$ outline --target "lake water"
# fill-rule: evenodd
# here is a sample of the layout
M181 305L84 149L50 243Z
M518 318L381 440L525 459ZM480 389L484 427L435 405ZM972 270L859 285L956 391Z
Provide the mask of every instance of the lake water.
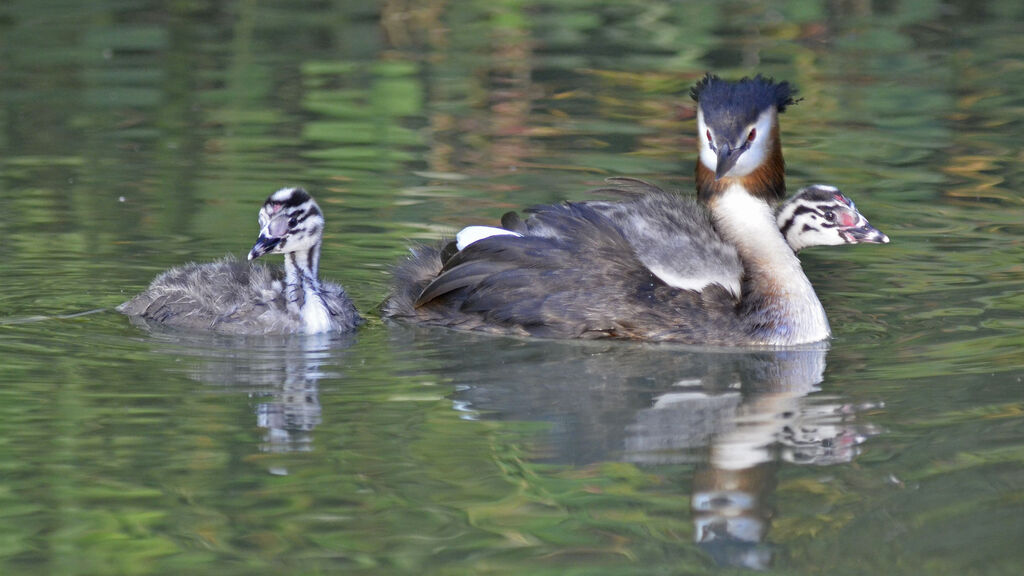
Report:
M1014 0L931 2L357 2L13 2L0 5L0 274L0 574L698 574L754 570L782 574L1019 574L1024 564L1024 215L1021 139L1024 122L1024 5ZM828 312L835 336L829 348L754 353L613 342L554 342L491 337L386 323L374 311L386 294L389 270L413 242L437 239L465 224L493 223L505 210L580 198L610 175L638 176L687 193L693 189L694 109L686 91L707 69L732 78L761 72L796 84L804 100L781 117L790 188L821 181L840 186L892 244L811 249L801 259ZM247 252L257 234L256 212L268 193L286 185L306 186L328 216L322 273L344 284L370 321L352 337L232 338L142 329L112 310L169 266Z

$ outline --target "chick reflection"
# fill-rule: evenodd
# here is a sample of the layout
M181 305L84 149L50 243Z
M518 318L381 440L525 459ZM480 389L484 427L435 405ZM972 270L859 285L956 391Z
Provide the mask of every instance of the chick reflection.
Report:
M337 375L327 371L339 362L338 351L350 348L355 336L330 334L244 337L153 330L154 349L161 353L184 356L184 372L189 378L214 386L223 386L236 391L243 391L256 401L255 410L257 426L265 430L260 448L264 452L308 451L312 448L313 431L321 422L321 408L319 400L319 380ZM283 469L273 469L274 474L288 473Z
M782 351L727 351L622 343L528 341L447 334L447 344L435 351L458 390L453 399L457 408L484 419L546 421L552 423L545 461L580 464L618 459L644 465L697 463L691 500L696 541L720 564L760 569L769 566L774 552L764 541L771 523L765 497L773 492L779 463L831 465L849 462L858 454L858 444L876 431L852 421L860 407L849 406L842 398L815 393L824 376L827 351L825 347ZM412 328L395 329L395 336L413 344Z

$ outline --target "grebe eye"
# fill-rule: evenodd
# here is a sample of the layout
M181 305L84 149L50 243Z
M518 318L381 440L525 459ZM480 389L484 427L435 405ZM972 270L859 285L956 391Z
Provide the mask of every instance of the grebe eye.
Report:
M706 130L706 136L709 143L712 141L710 130Z
M755 140L756 136L756 127L755 129L751 129L747 139L748 142L752 142Z

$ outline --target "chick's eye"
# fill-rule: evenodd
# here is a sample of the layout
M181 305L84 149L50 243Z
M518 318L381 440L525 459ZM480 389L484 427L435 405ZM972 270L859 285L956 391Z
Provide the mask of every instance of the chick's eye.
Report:
M296 217L291 217L288 222L289 229L290 228L294 228L297 224L298 222Z
M827 211L824 213L824 217L827 221L831 222L835 221L836 218L836 214L832 211Z
M751 130L748 135L747 142L752 142L755 140L756 136L756 129L751 129Z

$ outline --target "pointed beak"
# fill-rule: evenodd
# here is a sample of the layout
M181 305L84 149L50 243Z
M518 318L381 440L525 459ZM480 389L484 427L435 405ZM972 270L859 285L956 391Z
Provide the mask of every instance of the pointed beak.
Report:
M888 244L889 240L888 236L870 224L867 220L862 218L857 226L841 230L840 233L846 242L852 244L867 243Z
M263 234L262 233L248 255L248 260L251 261L273 250L280 242L282 238L276 237L269 237Z
M728 144L719 146L717 153L717 157L715 179L718 180L725 176L735 165L744 149L732 149Z

